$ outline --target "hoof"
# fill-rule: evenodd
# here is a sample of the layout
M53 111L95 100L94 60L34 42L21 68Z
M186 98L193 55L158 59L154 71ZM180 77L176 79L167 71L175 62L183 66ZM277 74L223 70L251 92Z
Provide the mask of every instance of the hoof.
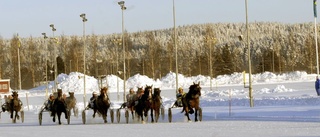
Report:
M55 118L53 118L53 122L55 122Z
M189 112L189 114L193 114L195 112L191 109Z

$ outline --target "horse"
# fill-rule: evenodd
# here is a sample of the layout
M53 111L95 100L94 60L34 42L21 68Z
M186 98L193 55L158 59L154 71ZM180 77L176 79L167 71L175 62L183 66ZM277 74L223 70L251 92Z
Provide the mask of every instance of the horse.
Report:
M7 107L7 108L10 113L10 118L13 120L14 124L17 118L19 121L20 115L19 117L18 112L20 112L23 104L19 98L18 97L18 93L17 91L13 91L12 93L12 97L13 97L9 102L9 107ZM13 118L13 113L15 113L14 116Z
M155 112L155 121L158 122L159 117L160 113L160 109L162 104L162 99L160 95L161 91L160 88L154 88L154 93L152 95L151 113L151 121L154 122L153 113L154 110Z
M152 102L151 97L152 89L152 85L150 86L146 85L146 86L144 90L142 95L140 97L138 94L138 103L136 107L136 111L139 118L141 117L142 122L144 122L143 116L147 117L149 109L150 109L152 103L150 102Z
M56 119L55 118L56 114L58 116L58 120L60 126L61 124L61 114L63 113L65 114L65 118L68 119L69 116L67 112L67 106L65 101L62 95L62 90L60 89L58 89L57 96L54 100L52 106L52 111L51 116L53 116L53 121L54 123Z
M186 117L187 115L188 121L191 121L189 115L189 113L192 114L194 113L193 107L195 110L195 121L198 121L197 114L198 116L198 111L200 107L199 106L199 98L201 95L201 91L200 82L197 83L199 84L193 83L194 84L189 87L189 89L188 93L184 94L182 97L182 99L183 109L181 113L185 112Z
M108 88L105 87L100 90L100 94L94 101L95 106L94 107L94 112L93 116L97 112L102 115L102 117L104 121L104 123L107 123L107 114L109 107L110 109L110 104L111 104L109 99L107 93Z
M77 118L78 114L78 108L76 106L77 101L75 97L74 96L74 92L69 92L69 96L67 97L66 98L66 102L68 111L71 112L71 108L73 110L74 116L76 116ZM69 114L70 116L70 113Z

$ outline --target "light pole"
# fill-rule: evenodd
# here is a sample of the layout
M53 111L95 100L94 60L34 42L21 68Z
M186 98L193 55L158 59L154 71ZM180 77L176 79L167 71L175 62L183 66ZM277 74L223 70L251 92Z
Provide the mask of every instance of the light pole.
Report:
M245 0L246 20L246 29L247 37L246 41L247 40L248 53L248 57L249 73L249 93L250 107L253 107L254 105L253 101L252 88L252 78L251 63L251 49L249 41L249 32L248 17L248 0Z
M21 75L20 62L20 49L21 43L19 35L17 33L18 41L18 65L19 75L18 73L19 77L19 90L21 90Z
M125 50L124 35L124 10L126 10L125 3L124 1L121 1L117 3L120 5L122 12L122 38L123 54L123 75L124 87L123 91L124 89L123 97L125 103L126 101L126 97L125 99L126 91L126 72L125 57Z
M177 40L176 29L176 25L175 10L175 4L174 0L173 1L173 16L174 30L174 38L175 52L175 58L176 72L176 92L178 92L178 62L177 49L176 38Z
M86 71L86 62L85 58L86 52L86 43L85 28L85 22L87 21L86 16L87 15L83 13L79 16L82 18L83 24L83 44L84 42L83 47L83 54L84 68L83 72L84 74L83 78L84 80L84 84L83 82L84 86L84 93L83 97L84 103L84 109L86 106L86 77L85 79Z
M48 49L47 45L46 40L48 37L47 38L46 33L42 33L44 39L44 43L46 47L46 53L45 64L46 66L45 67L45 71L46 75L45 73L46 81L46 98L48 98L48 80L47 71L48 69L47 64L48 56L47 51L48 53Z
M54 58L53 56L54 60L54 91L57 91L57 68L56 53L56 45L54 44L53 43L54 47ZM55 29L54 24L50 24L50 26L52 29L53 36L53 40L56 40L54 34L55 30L56 32L56 27Z
M205 39L209 47L209 70L210 84L210 90L212 90L212 42L214 44L216 42L216 38L210 37L206 38Z
M116 72L117 76L116 74L117 78L117 101L121 100L120 99L119 88L119 79L118 70L119 72L118 67L119 65L118 64L119 60L118 59L119 54L118 56L118 46L122 44L121 39L114 39L112 40L113 44L117 45L116 46Z

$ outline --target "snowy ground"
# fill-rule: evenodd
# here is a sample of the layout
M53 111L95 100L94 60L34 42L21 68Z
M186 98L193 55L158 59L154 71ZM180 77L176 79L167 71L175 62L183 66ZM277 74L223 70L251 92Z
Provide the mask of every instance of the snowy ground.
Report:
M45 100L45 86L41 86L27 91L19 91L19 95L24 104L25 118L24 123L18 122L14 124L12 123L8 113L1 113L0 126L0 137L19 136L29 137L58 136L88 136L92 135L105 136L152 136L156 137L171 136L200 136L198 137L224 136L320 136L320 98L316 96L314 85L315 75L302 72L294 72L285 74L277 75L268 72L253 76L253 93L255 107L249 108L248 89L243 87L243 75L240 73L235 73L231 75L220 76L212 80L212 89L210 89L210 83L209 78L204 76L190 77L185 77L179 74L179 85L187 91L189 85L193 82L200 82L202 87L201 106L203 110L203 121L199 122L188 122L182 113L180 108L173 109L173 123L168 123L167 110L175 100L175 73L170 73L162 79L155 81L147 77L138 74L132 77L127 80L127 88L134 88L153 84L154 87L160 87L166 114L164 119L160 119L159 123L150 123L150 119L145 125L130 119L129 124L125 124L124 110L121 110L121 121L112 123L108 115L108 123L104 124L101 117L92 118L92 110L86 111L87 124L82 124L81 112L79 118L72 116L70 125L69 126L64 118L61 126L53 122L48 112L44 112L42 125L40 126L38 120L38 116L39 110ZM69 91L75 91L78 102L77 105L80 110L84 109L83 98L83 78L78 77L83 75L80 73L72 73L69 75L59 75L59 88L62 88L65 93ZM113 110L119 108L119 104L123 102L123 81L119 78L119 93L117 91L116 76L108 76L107 79L103 79L102 85L108 85ZM91 77L86 77L86 101L90 98L92 92L98 90L98 81ZM51 81L49 88L53 86ZM190 116L194 121L194 115ZM117 98L119 94L119 100Z

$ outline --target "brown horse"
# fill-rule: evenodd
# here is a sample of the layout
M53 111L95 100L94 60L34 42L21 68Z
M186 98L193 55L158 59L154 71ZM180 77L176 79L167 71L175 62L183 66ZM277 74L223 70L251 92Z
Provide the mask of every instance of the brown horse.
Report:
M186 117L187 116L189 122L190 120L189 113L192 114L194 113L193 107L195 110L195 121L198 121L197 114L198 116L198 111L200 107L199 104L199 97L201 96L201 92L200 81L198 84L194 83L189 87L189 91L188 93L183 95L182 97L183 109L181 113L185 112Z
M150 86L146 85L145 90L144 90L142 95L140 97L138 94L138 104L136 106L136 111L139 118L141 117L142 122L144 122L144 121L143 117L147 117L149 109L150 109L152 102L152 85Z
M104 121L104 123L107 123L107 113L110 106L110 101L108 97L107 92L108 88L105 87L100 90L100 94L94 102L95 106L94 107L94 116L96 112L97 112L102 115L102 117Z
M160 95L161 91L160 88L154 88L154 92L152 96L151 112L151 121L154 122L153 113L154 110L155 112L155 121L158 122L159 117L160 113L160 109L162 104L162 99Z
M76 106L77 101L75 97L74 96L74 92L69 92L69 96L67 98L66 96L66 101L68 112L69 110L69 116L72 108L74 115L75 116L77 117L78 115L78 108Z
M68 119L69 116L67 112L67 106L65 100L62 95L62 90L60 89L58 89L57 96L54 100L52 106L52 111L51 116L53 116L53 122L55 122L55 115L59 116L58 117L59 126L61 123L61 114L63 113L65 114L65 118Z
M15 124L16 119L19 119L20 115L19 117L18 112L20 112L23 104L22 103L20 99L18 97L18 93L17 91L13 91L12 93L12 97L14 97L9 101L9 105L8 110L10 113L11 114L10 117L13 121ZM13 118L13 113L15 113L14 116Z

